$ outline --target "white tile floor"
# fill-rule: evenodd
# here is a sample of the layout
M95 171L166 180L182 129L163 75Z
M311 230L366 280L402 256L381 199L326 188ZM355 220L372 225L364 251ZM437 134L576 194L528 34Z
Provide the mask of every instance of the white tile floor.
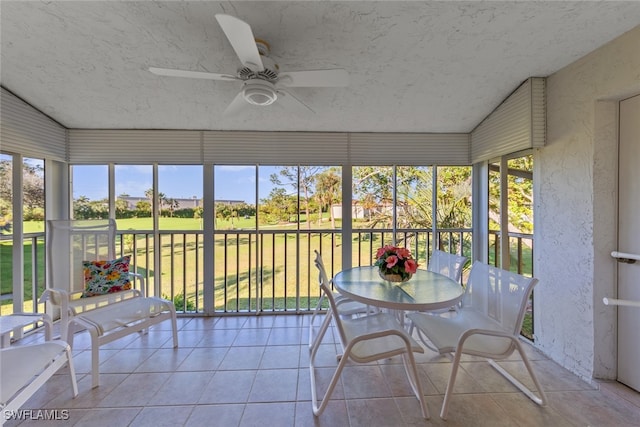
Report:
M274 315L178 319L180 347L173 350L168 322L152 328L148 335L132 335L103 347L101 351L101 386L91 389L89 338L87 333L76 334L74 356L80 394L72 400L66 368L52 378L22 409L69 409L69 420L50 421L40 420L9 421L6 426L180 426L354 426L372 427L380 426L640 426L640 394L612 381L590 386L528 346L528 353L551 402L544 409L533 403L482 360L471 358L464 359L456 384L447 422L438 417L450 369L450 361L429 351L417 357L431 418L425 421L421 416L418 401L412 394L399 358L366 365L350 365L345 368L341 381L324 413L318 419L312 415L308 360L308 323L310 316L283 315ZM336 345L328 333L318 357L318 388L325 388L336 364ZM502 365L529 385L523 364L515 357ZM39 332L13 345L44 339Z

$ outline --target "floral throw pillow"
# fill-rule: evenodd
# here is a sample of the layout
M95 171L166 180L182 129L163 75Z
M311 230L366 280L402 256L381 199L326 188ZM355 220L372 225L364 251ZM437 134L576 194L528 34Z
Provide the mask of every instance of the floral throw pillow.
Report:
M103 261L83 261L85 289L82 297L88 297L116 292L131 289L131 283L129 277L129 272L130 256L124 256L115 260Z

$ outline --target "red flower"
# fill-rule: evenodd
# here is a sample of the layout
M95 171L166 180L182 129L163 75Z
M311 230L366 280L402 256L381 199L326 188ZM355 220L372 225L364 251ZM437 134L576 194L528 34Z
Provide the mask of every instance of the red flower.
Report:
M376 257L377 258L381 258L386 254L384 253L390 252L392 253L396 251L398 249L397 248L391 245L385 245L377 250Z
M407 259L405 262L405 270L409 273L413 274L416 273L416 272L418 265L416 261L412 259Z
M411 257L411 253L408 249L404 248L397 248L396 253L399 259L407 259Z
M386 263L387 268L391 268L397 264L399 260L397 256L393 255L390 255L392 256L387 257L385 261L387 264Z

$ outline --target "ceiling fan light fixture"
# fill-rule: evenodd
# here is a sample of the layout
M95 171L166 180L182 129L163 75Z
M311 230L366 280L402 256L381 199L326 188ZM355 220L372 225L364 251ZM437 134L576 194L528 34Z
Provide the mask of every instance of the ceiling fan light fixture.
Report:
M276 100L278 96L274 85L267 81L257 79L246 81L243 90L243 97L250 104L258 106L265 106L273 104Z
M216 19L241 63L236 75L196 71L150 67L149 72L162 76L242 82L242 87L222 114L227 117L238 113L248 104L256 106L269 106L278 101L286 108L293 110L314 111L296 97L295 94L289 91L288 87L344 87L348 85L348 72L343 69L328 69L281 72L277 63L269 57L270 47L269 43L264 40L255 38L249 24L233 16L224 14L215 14Z

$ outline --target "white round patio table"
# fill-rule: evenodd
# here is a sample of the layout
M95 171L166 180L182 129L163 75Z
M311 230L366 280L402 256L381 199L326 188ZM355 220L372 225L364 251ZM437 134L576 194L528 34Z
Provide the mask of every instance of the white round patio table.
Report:
M390 282L381 278L378 273L378 267L372 266L356 267L341 271L334 276L333 282L338 291L345 296L365 304L393 310L416 311L436 310L454 306L463 298L464 290L460 284L443 275L425 270L419 269L409 281L401 283Z

